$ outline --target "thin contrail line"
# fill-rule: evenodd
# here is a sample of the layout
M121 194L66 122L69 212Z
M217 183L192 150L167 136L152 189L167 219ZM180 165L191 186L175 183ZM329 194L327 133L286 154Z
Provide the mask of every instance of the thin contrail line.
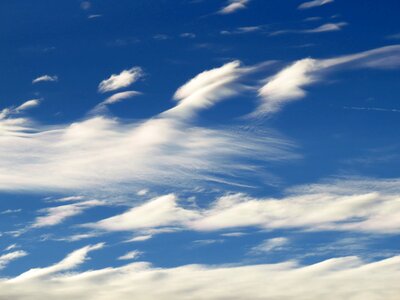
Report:
M353 110L357 110L372 111L389 112L393 112L400 113L400 109L388 109L384 108L368 107L346 107L345 105L344 109Z

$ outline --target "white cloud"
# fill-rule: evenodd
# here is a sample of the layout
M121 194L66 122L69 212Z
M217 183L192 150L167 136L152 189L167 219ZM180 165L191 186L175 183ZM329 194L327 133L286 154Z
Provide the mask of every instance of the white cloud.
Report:
M59 224L66 220L68 218L78 215L82 213L87 209L99 206L105 205L105 202L97 200L90 200L66 205L42 209L41 212L45 214L44 216L37 217L31 227L34 228L38 228L52 226Z
M7 210L1 211L0 214L1 215L11 214L18 213L22 211L22 209L17 209L11 210L13 209L9 209Z
M139 196L144 196L148 194L149 192L149 190L147 189L142 189L138 191L137 194Z
M318 33L335 31L339 31L344 27L348 25L346 22L340 22L336 23L328 23L320 26L314 29L306 30L305 30L301 32L308 33Z
M39 99L32 99L25 102L19 106L15 109L18 113L19 112L29 109L33 107L35 107L39 105L41 100Z
M41 82L57 82L58 80L58 76L54 75L53 76L49 75L45 75L38 77L33 80L32 83L35 84Z
M140 242L148 240L152 238L154 236L152 235L139 235L141 236L136 236L132 238L125 241L126 243L133 242Z
M251 1L249 0L228 0L228 1L227 5L222 8L219 12L219 14L230 14L247 8L247 4Z
M85 239L96 237L100 234L98 233L87 233L83 234L77 234L62 238L54 239L58 241L73 242L79 241Z
M253 157L268 160L282 160L296 157L290 153L292 144L272 132L250 131L242 127L229 128L220 126L215 128L198 127L190 116L194 116L201 110L212 106L231 95L236 95L242 88L239 82L248 70L240 66L240 62L233 62L199 75L179 89L175 96L178 102L175 107L146 120L123 121L113 117L101 116L91 116L84 120L69 124L43 126L32 120L23 118L8 118L0 119L0 190L15 190L26 191L39 190L68 192L95 191L99 188L110 191L115 190L119 191L130 188L135 191L138 187L159 185L195 185L196 181L209 182L216 181L221 174L228 174L232 179L239 170L251 172L253 165L241 163L232 164L226 162L244 157Z
M28 253L24 251L20 250L17 251L16 251L1 255L0 258L0 270L5 268L9 263L17 259L25 256L29 254Z
M32 99L25 102L19 106L15 108L16 107L8 107L1 110L0 111L0 121L15 115L17 115L24 112L25 111L30 109L31 108L39 105L41 101L41 99Z
M250 253L255 254L259 254L266 253L283 249L283 247L288 245L290 241L287 238L283 237L277 237L279 238L274 238L266 240L260 244L256 246L251 249Z
M104 80L100 83L98 88L99 92L103 93L116 90L123 88L125 88L129 86L135 82L143 76L143 72L141 68L139 67L134 67L132 68L127 70L123 70L120 74L115 74L111 75L108 79Z
M240 232L228 232L230 233L225 233L221 234L221 236L228 237L240 237L246 235L246 233Z
M181 225L188 221L198 217L198 213L179 207L176 202L177 200L174 195L170 194L171 195L162 196L154 199L137 207L133 208L127 212L120 215L103 220L92 226L96 228L114 231L143 229L160 227L165 226L176 226Z
M134 260L139 258L143 253L143 252L136 250L132 251L131 251L122 256L118 257L118 260Z
M260 88L259 93L263 100L258 109L253 115L265 115L277 112L287 103L304 98L306 95L304 88L314 83L322 80L324 72L333 71L337 68L393 68L400 67L400 45L395 45L371 50L355 54L342 56L330 59L313 59L309 58L300 60L285 68L272 77L268 78L265 84Z
M86 226L107 231L134 231L155 228L175 227L182 230L211 231L230 230L239 228L254 227L271 230L278 229L299 229L317 231L335 230L340 231L355 231L382 234L400 232L400 199L399 180L388 181L370 180L349 180L348 181L334 182L330 184L313 185L293 188L287 196L279 199L272 198L262 199L252 198L242 194L234 194L220 197L206 209L191 209L179 205L177 199L174 195L168 195L156 198L139 205L124 213Z
M71 254L63 261L51 267L40 269L33 269L15 278L0 279L0 291L4 299L34 300L53 299L71 300L76 299L88 300L129 299L163 300L206 299L212 300L225 299L245 300L250 299L262 299L333 300L342 299L365 300L397 300L400 290L398 283L400 279L399 256L367 264L356 257L346 257L327 260L316 264L303 266L292 261L277 264L249 265L231 267L223 266L188 265L174 268L155 268L146 263L134 263L119 267L80 272L59 274L59 272L70 270L83 262L89 249L85 248Z
M271 32L270 35L273 36L292 33L293 34L311 34L329 32L339 31L343 29L344 27L348 25L348 23L344 22L338 22L336 23L327 23L320 26L312 29L298 30L288 29L290 30L282 30Z
M121 102L125 100L136 96L141 95L141 93L136 91L123 91L125 92L120 92L113 95L109 97L105 100L96 106L92 111L94 113L100 113L104 110L105 110L108 105L110 105Z
M316 7L325 5L334 2L334 0L312 0L314 1L309 1L301 4L298 8L301 9L307 9Z
M104 243L97 243L99 244L84 247L73 252L69 254L66 258L59 262L49 267L41 268L30 269L30 270L12 279L13 282L24 282L37 279L44 278L48 277L50 275L73 269L85 262L89 253L89 252L100 249L104 247Z
M100 18L104 15L98 14L92 14L88 16L88 19L95 19Z
M266 26L262 25L257 25L259 26L249 26L239 27L234 30L224 30L220 32L223 35L231 35L242 34L258 32L263 31L266 29Z
M103 104L107 104L105 105L117 103L130 98L141 94L140 92L132 91L127 91L123 92L117 93L111 96L104 101Z
M248 71L242 67L240 61L234 61L224 65L224 66L203 72L198 75L185 84L175 92L174 99L179 102L177 106L167 112L167 114L174 114L174 116L189 117L201 109L205 109L211 107L221 100L234 96L241 90L241 86L238 83L239 79Z
M4 251L9 251L14 249L18 247L18 245L16 244L12 244L10 245L7 247L6 247Z
M308 58L299 61L284 69L274 76L268 79L268 81L259 91L260 96L264 99L258 111L267 114L274 113L280 110L281 107L288 102L303 98L306 93L302 88L312 83L316 80L313 73L318 68L316 60Z

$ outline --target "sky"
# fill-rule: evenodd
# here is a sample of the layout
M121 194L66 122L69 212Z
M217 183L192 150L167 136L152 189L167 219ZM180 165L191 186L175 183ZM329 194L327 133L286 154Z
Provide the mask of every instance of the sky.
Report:
M0 8L0 299L167 300L202 299L397 300L400 290L400 31L398 0L117 0L1 0Z

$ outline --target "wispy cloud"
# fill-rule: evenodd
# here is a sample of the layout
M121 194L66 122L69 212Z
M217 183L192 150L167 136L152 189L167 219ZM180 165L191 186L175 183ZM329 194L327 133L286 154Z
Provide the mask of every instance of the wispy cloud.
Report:
M11 214L18 213L22 211L22 209L15 209L11 210L13 209L9 209L7 210L1 211L0 214L1 215Z
M258 25L256 26L247 26L239 27L233 30L224 30L220 32L220 34L225 35L232 35L245 34L259 32L264 32L267 27L268 26L262 25Z
M54 75L53 76L49 75L45 75L38 77L33 80L32 83L35 84L41 82L57 82L58 80L58 76Z
M98 14L92 14L88 16L88 19L95 19L100 18L104 15Z
M261 87L259 91L262 101L258 109L253 115L266 115L277 112L287 103L304 98L307 94L304 88L314 83L321 81L326 73L335 71L338 68L378 68L383 69L400 67L400 46L396 45L371 50L355 54L342 56L330 59L313 59L309 58L300 60L283 69L275 75L267 79L265 84Z
M348 23L344 22L339 22L337 23L328 23L314 29L306 30L302 31L305 33L319 33L326 32L339 31L344 27L348 25Z
M60 190L64 191L71 190L76 194L82 189L88 191L105 187L109 190L115 189L122 190L129 187L135 190L139 187L147 186L151 188L154 184L173 185L185 184L194 185L196 181L211 182L224 173L233 178L238 170L252 170L252 161L229 164L225 162L243 157L254 157L272 161L279 160L294 159L292 143L272 132L250 131L243 127L228 127L218 126L211 128L196 126L195 117L202 111L215 105L221 101L240 93L244 88L241 82L250 69L235 61L218 68L203 72L178 89L174 97L177 103L174 107L145 120L123 121L113 117L91 115L86 119L68 124L62 124L49 127L42 126L30 119L18 118L6 118L0 120L0 129L4 136L0 141L0 190ZM112 97L107 101L112 102L122 99L121 94ZM259 152L264 154L255 155Z
M104 247L104 243L100 243L98 244L84 247L75 251L68 255L65 259L51 266L43 268L39 268L31 269L28 271L11 280L13 282L24 282L32 280L36 280L41 278L45 278L50 275L73 269L80 265L87 260L87 257L90 251L98 250Z
M16 251L1 255L0 258L0 270L5 268L9 263L17 259L25 256L29 254L28 253L22 250L18 250L20 251Z
M287 238L283 237L276 237L278 238L274 238L263 241L262 243L254 247L250 250L250 254L257 255L281 250L285 248L290 242L291 241Z
M127 253L119 257L118 256L118 260L133 260L137 259L144 254L143 253L143 252L136 250L128 252Z
M308 9L325 5L334 2L334 0L312 0L314 1L310 1L302 3L298 8L301 9Z
M78 215L82 213L87 209L99 206L105 205L104 201L94 200L87 200L89 201L84 201L76 203L54 207L42 209L41 212L45 214L37 218L34 222L31 227L34 228L38 228L52 226L59 224L66 220L68 218Z
M96 106L93 110L94 113L99 113L103 111L108 105L112 105L113 104L118 103L136 96L141 95L141 93L136 91L127 91L123 92L120 92L113 95L109 97L105 100Z
M246 9L248 4L249 4L250 0L228 0L228 2L219 12L219 14L231 14L240 10Z
M5 119L11 116L16 115L17 115L23 112L39 105L42 100L40 99L32 99L25 102L19 106L17 107L10 107L0 110L0 120L3 119Z
M239 82L251 69L242 66L240 61L234 61L224 65L221 67L202 72L186 83L176 91L174 98L178 103L175 107L165 112L165 114L180 118L184 118L193 117L199 110L203 110L213 106L219 102L228 98L236 95L245 88Z
M99 92L103 93L116 90L123 88L125 88L129 86L135 82L143 76L143 70L139 67L134 67L132 68L127 70L123 70L120 74L114 74L109 77L109 78L104 80L100 83L98 88Z
M192 39L196 37L196 34L188 32L180 34L180 37L184 38L188 38Z
M125 241L126 243L133 242L139 242L146 241L152 238L154 236L152 235L142 235L140 236L136 236L132 238Z
M400 233L400 224L397 217L400 211L400 204L397 200L400 194L398 187L399 180L384 181L374 180L349 180L342 182L296 187L286 197L278 199L257 199L241 194L230 195L219 198L206 209L193 209L180 205L176 196L172 194L154 198L120 215L114 216L86 226L107 231L128 231L147 230L153 228L173 227L184 230L207 231L232 230L237 228L256 227L270 230L288 228L321 231L331 230L368 232L379 233Z
M296 29L281 30L275 31L270 33L271 36L274 36L286 34L312 34L329 32L333 32L342 30L344 27L348 25L348 23L344 22L339 22L335 23L327 23L315 28L309 29L300 30Z

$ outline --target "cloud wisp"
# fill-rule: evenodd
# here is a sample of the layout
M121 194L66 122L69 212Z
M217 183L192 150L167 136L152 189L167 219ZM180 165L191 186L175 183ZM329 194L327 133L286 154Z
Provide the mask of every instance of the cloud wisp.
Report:
M370 68L383 69L396 68L400 67L400 45L395 45L375 49L350 55L346 55L329 59L316 59L308 58L297 61L267 79L265 84L259 90L259 95L263 99L258 109L254 112L253 116L262 115L266 115L278 112L287 103L304 98L307 94L305 87L321 81L328 72L333 72L338 69L345 69Z
M334 2L334 0L315 0L311 1L305 2L300 5L299 5L298 9L302 9L301 10L313 8L325 5Z
M220 9L218 13L223 15L230 14L234 13L240 10L246 9L248 4L249 4L250 0L228 0L228 3L224 7Z
M9 263L20 258L28 255L28 253L22 250L18 250L18 251L11 252L6 254L0 255L0 270L5 268ZM11 249L6 249L9 250Z
M314 34L319 33L334 32L342 30L344 27L348 25L348 23L344 22L339 22L335 23L327 23L315 28L310 29L298 30L296 29L280 30L272 32L268 35L272 36L276 36L286 34Z
M34 84L42 82L57 82L58 80L58 76L54 75L44 75L39 77L38 77L34 79L33 79L32 83Z
M94 207L106 205L106 203L102 201L96 200L89 200L87 201L83 201L71 204L42 209L40 212L44 214L44 215L37 217L33 224L32 223L31 228L39 228L53 226L57 225L61 223L67 219L82 213L86 210Z

